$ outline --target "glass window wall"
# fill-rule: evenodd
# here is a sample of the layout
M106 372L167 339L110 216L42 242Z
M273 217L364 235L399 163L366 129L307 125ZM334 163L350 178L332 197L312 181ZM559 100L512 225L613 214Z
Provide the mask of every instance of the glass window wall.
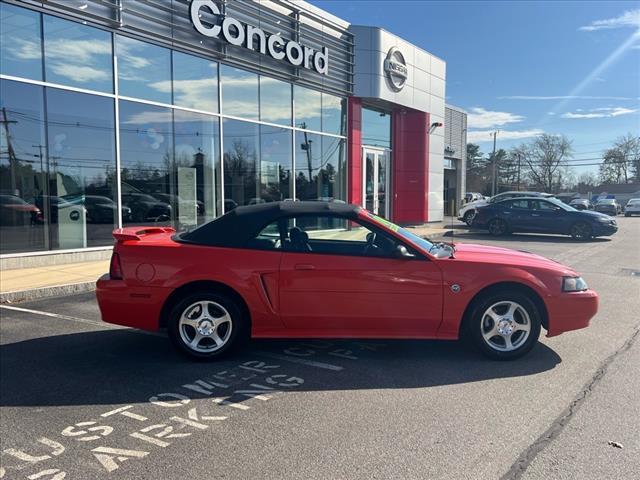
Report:
M290 198L338 201L346 200L345 100L334 96L119 35L85 25L0 2L1 68L2 74L48 82L44 87L18 81L0 80L0 253L110 245L120 215L125 225L171 225L181 229L204 223L235 207ZM120 135L121 207L118 211L116 157L116 127ZM114 94L114 40L118 63L119 97ZM115 101L119 107L119 122L115 117ZM76 87L99 95L75 92ZM167 106L150 105L144 101L161 103ZM224 100L219 104L219 88Z
M119 95L163 103L170 104L172 99L171 64L171 54L170 50L147 43L122 36L116 36L116 50L118 61L118 69Z
M291 84L260 75L260 118L262 121L290 126L292 122L291 118L292 114L292 91Z
M391 115L383 112L366 108L362 108L362 141L363 145L376 146L386 148L391 148Z
M220 73L222 93L222 113L226 115L235 116L255 120L259 119L259 83L257 74L224 65L220 65Z
M322 97L320 92L295 85L294 88L295 114L295 119L296 127L306 129L317 131L321 131L322 105Z
M44 200L48 203L51 249L65 249L109 245L113 240L111 233L117 224L115 140L114 109L113 99L97 96L50 88L46 90L49 174L49 193Z
M175 167L174 176L176 183L176 198L174 202L178 209L176 214L180 226L190 227L207 222L220 215L222 211L221 200L221 178L219 148L219 121L217 117L201 114L178 110L174 110L175 154Z
M173 51L173 103L178 106L218 113L218 63L209 60Z
M46 192L47 188L46 179L47 162L45 145L43 87L5 80L0 80L0 124L0 254L41 250L48 247L45 229L45 214L42 208L36 205Z
M122 204L130 210L130 215L123 219L123 223L133 223L143 225L170 225L175 219L173 215L175 210L174 189L171 180L171 173L173 169L173 138L171 109L125 101L120 101L120 139L121 161L121 184Z
M0 3L0 73L35 80L42 80L41 18L40 14L36 12L4 3Z
M51 16L44 15L44 24L45 80L49 82L81 88L111 93L113 92L113 73L112 64L113 58L111 34L108 32Z

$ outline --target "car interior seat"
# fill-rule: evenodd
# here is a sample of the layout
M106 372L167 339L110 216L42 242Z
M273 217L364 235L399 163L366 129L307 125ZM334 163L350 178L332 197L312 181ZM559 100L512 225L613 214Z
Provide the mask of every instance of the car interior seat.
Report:
M309 252L313 250L309 244L309 239L308 235L305 231L298 227L292 227L289 231L289 237L291 250L299 252Z

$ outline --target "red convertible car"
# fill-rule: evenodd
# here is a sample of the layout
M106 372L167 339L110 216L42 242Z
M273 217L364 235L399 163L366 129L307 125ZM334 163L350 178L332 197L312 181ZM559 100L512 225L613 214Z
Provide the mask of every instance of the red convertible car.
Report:
M480 245L432 243L351 204L288 201L240 207L189 232L177 233L169 227L129 227L114 231L115 245L109 272L97 282L97 296L103 321L148 330L167 329L170 339L181 352L198 359L219 357L249 338L329 338L468 339L486 355L496 359L516 359L531 350L544 326L548 336L586 327L598 308L598 297L575 271L551 260L530 253Z

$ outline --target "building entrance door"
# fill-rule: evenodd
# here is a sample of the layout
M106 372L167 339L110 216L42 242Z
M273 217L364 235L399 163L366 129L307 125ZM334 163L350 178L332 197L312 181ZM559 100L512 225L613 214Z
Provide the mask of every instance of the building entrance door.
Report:
M367 147L363 147L363 207L375 214L385 218L389 216L390 198L389 186L390 156L390 151L386 149Z

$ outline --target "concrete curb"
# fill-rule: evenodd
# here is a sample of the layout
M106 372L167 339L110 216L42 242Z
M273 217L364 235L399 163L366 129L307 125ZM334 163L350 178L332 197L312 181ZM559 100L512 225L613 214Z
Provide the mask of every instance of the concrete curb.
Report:
M51 286L25 290L0 293L0 303L15 303L51 297L61 296L92 291L95 290L96 282L91 280L90 282L84 282L71 284Z

